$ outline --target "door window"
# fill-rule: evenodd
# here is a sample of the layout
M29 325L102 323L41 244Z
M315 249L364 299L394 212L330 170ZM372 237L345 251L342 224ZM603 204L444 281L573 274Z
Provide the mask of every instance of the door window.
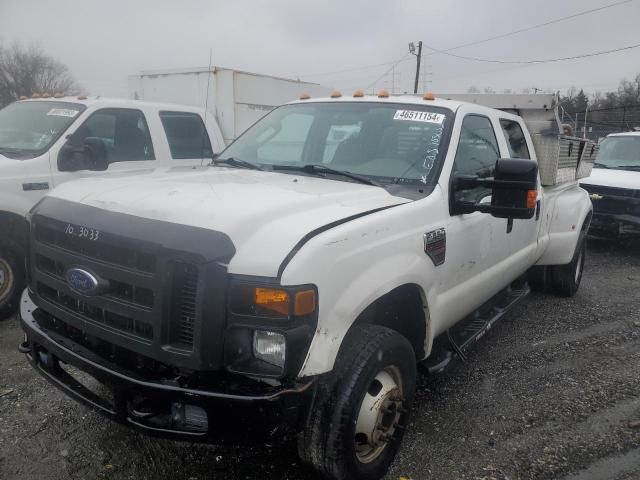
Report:
M469 115L464 118L454 164L454 175L473 175L482 178L494 177L495 165L500 156L497 140L491 121L487 117L476 115ZM456 191L456 200L476 202L490 194L490 190L484 187L475 187L477 188Z
M73 135L73 144L82 145L85 139L91 137L101 139L106 147L108 163L129 161L154 160L154 153L151 139L144 115L141 111L130 109L102 109L91 115Z
M162 111L160 117L169 143L171 154L173 159L187 159L212 158L212 150L210 140L204 124L200 115L192 113Z
M527 142L522 129L519 123L511 120L501 119L500 122L501 127L506 140L510 156L510 158L515 158L530 159L529 148L528 150Z

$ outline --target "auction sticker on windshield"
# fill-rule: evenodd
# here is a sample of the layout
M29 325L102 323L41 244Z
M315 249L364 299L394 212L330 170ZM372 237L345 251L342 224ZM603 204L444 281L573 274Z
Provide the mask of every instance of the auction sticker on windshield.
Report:
M423 122L441 124L444 122L445 116L444 114L423 111L405 110L397 110L394 115L393 120L403 120Z
M72 118L76 116L79 112L78 110L69 109L57 108L53 108L46 114L49 116L55 116L70 117Z

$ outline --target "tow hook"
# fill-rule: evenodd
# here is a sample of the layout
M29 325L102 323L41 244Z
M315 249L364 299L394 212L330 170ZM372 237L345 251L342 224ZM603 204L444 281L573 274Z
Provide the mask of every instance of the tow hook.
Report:
M31 353L32 349L28 341L26 340L25 339L18 347L18 351L21 353L26 354Z

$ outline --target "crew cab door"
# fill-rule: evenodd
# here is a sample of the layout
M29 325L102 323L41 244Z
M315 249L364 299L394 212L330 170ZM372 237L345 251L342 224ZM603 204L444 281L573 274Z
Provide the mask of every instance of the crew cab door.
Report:
M441 295L439 309L445 323L448 327L477 308L527 270L527 261L533 254L527 247L535 237L535 220L511 220L497 218L485 213L456 214L452 207L446 230L446 260L442 267ZM481 178L494 177L496 160L509 154L498 118L466 106L458 110L452 143L456 149L454 161L447 177L445 169L441 178L448 183L449 198L451 207L456 199L473 202L491 203L491 191L483 187L454 191L453 182L456 175L476 175Z
M538 240L540 236L540 227L542 223L540 219L540 214L543 206L544 198L540 181L538 179L538 199L534 218L527 220L514 220L506 237L508 252L513 263L520 268L528 268L531 264L538 248ZM527 129L522 120L516 117L500 117L499 121L502 147L502 158L512 158L535 159L535 152Z
M95 171L81 168L75 171L60 171L58 157L61 149L66 143L57 144L57 149L52 151L53 183L57 185L77 178L96 177L117 174L140 174L152 172L159 164L146 115L142 110L134 108L101 108L89 114L67 139L66 144L81 147L86 138L96 138L103 142L107 153L108 167L103 171Z

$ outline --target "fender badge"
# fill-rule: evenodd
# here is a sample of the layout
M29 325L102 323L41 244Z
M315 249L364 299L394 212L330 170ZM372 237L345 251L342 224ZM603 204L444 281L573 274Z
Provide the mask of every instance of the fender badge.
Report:
M433 262L435 266L441 265L445 262L446 252L446 232L445 228L438 228L438 229L428 232L423 235L424 241L424 248L425 252Z
M601 200L605 197L596 193L592 193L594 194L590 194L589 196L591 200Z

